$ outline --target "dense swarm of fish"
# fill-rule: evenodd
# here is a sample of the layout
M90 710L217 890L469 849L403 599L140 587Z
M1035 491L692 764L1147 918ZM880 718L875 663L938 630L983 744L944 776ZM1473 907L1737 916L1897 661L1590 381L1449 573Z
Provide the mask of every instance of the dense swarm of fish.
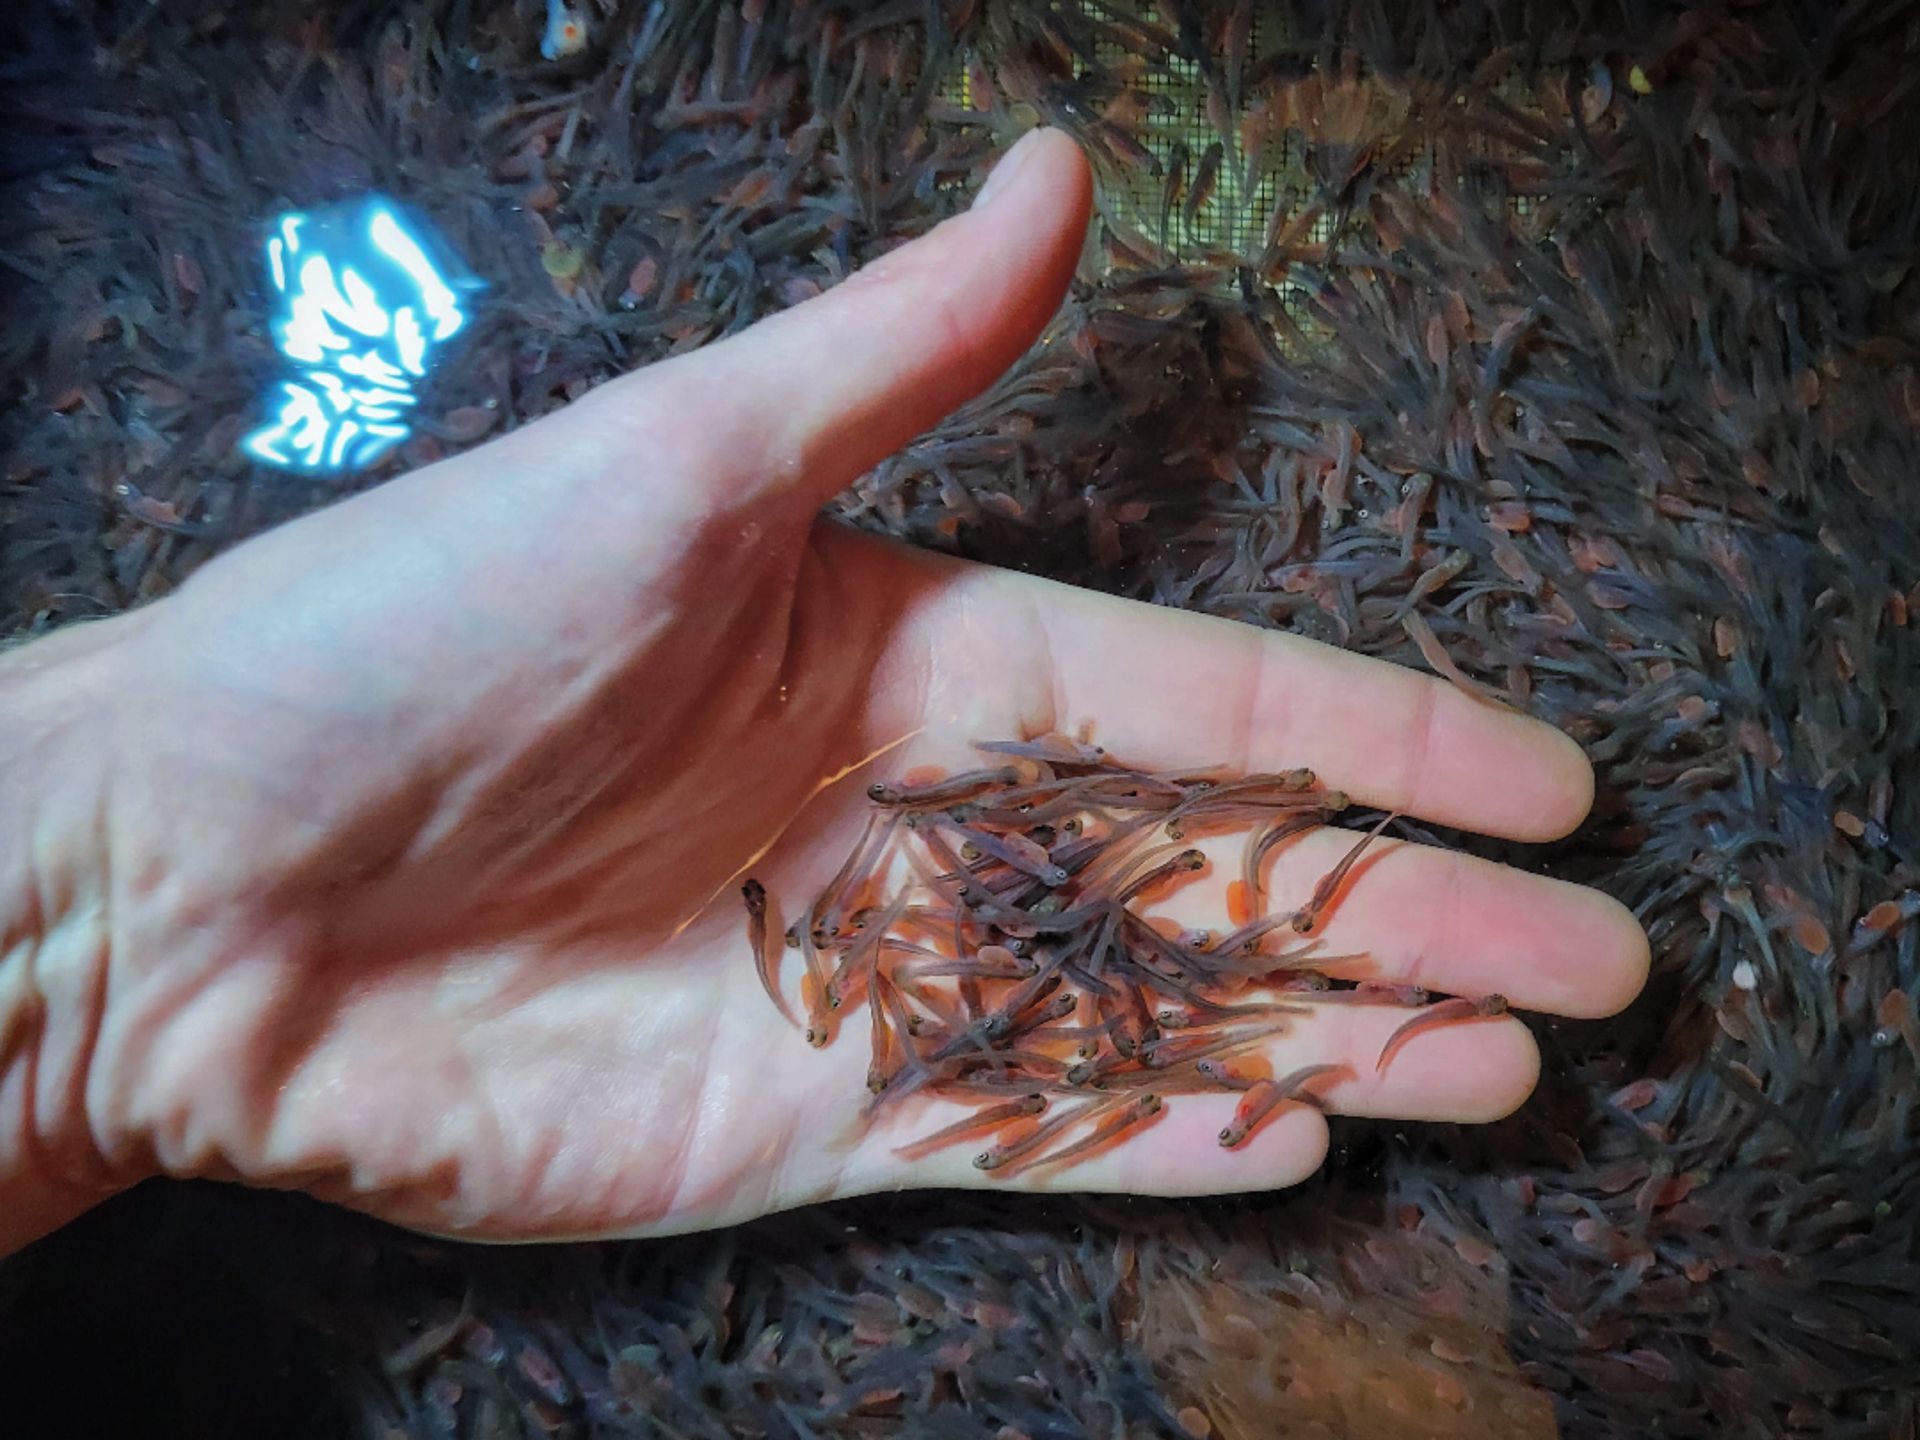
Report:
M835 280L959 206L995 152L1036 119L1069 128L1096 157L1102 209L1083 275L1043 343L1001 386L863 480L837 507L846 519L936 547L1421 664L1560 725L1587 746L1601 780L1596 819L1570 843L1517 859L1603 886L1636 908L1655 941L1652 994L1617 1022L1543 1025L1543 1093L1514 1119L1479 1132L1340 1124L1329 1177L1292 1195L1214 1205L1034 1205L842 1207L721 1236L587 1252L586 1270L437 1251L428 1267L331 1271L313 1283L393 1344L352 1392L371 1434L883 1435L1014 1436L1351 1431L1338 1334L1417 1362L1433 1433L1542 1434L1513 1387L1532 1385L1569 1436L1702 1436L1910 1434L1920 1313L1920 557L1920 163L1911 5L1302 4L1278 27L1246 5L695 3L588 7L580 53L542 61L539 6L411 5L403 24L346 1L246 20L130 3L71 6L83 57L13 61L5 103L40 127L0 219L5 271L47 303L6 310L0 605L9 631L31 631L161 593L216 546L329 495L251 474L232 451L269 356L245 225L287 198L317 201L377 181L420 202L497 291L467 358L450 364L411 464L547 410L609 373L728 333ZM1299 161L1283 202L1229 230L1208 218L1263 192L1244 177L1279 153ZM1204 126L1174 149L1147 143L1172 84L1197 87ZM1518 1369L1461 1336L1460 1315L1497 1325ZM1348 1241L1286 1249L1337 1211Z
M1218 1142L1235 1149L1289 1101L1311 1101L1310 1083L1348 1067L1315 1063L1278 1077L1260 1071L1260 1049L1320 1003L1425 1003L1423 988L1373 980L1337 988L1328 972L1366 957L1329 954L1313 936L1369 843L1396 817L1382 816L1292 909L1269 908L1265 864L1280 847L1345 815L1351 802L1305 770L1227 777L1208 770L1162 775L1123 766L1097 745L1058 735L977 745L991 765L914 784L875 782L867 793L877 811L840 870L786 931L785 945L803 955L804 1036L817 1048L832 1042L837 1013L868 1012L870 1116L913 1096L975 1103L966 1115L906 1148L916 1155L974 1137L993 1140L972 1163L1003 1176L1096 1154L1156 1120L1172 1095L1213 1091L1242 1097ZM1230 929L1220 934L1156 924L1141 906L1208 864L1197 837L1244 831L1241 876L1227 884ZM780 988L780 945L769 936L769 895L757 879L742 886L755 964L770 999L798 1026ZM1382 1070L1407 1040L1434 1026L1505 1013L1504 996L1444 999L1401 1023L1375 1062Z

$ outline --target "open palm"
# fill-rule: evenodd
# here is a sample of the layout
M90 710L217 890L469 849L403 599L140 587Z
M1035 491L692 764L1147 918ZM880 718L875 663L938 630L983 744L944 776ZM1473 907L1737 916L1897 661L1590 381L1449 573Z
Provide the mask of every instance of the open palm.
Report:
M1320 1112L1295 1106L1234 1153L1213 1140L1232 1097L1188 1096L1134 1143L1046 1178L986 1181L958 1150L909 1162L894 1147L951 1117L932 1101L879 1128L863 1127L865 1028L817 1052L766 1003L753 970L736 883L746 864L790 905L820 888L858 833L867 782L918 765L966 768L969 741L1084 727L1130 764L1310 767L1361 801L1491 833L1538 840L1566 832L1585 814L1592 783L1576 747L1547 728L1471 702L1430 678L1246 627L1141 606L886 544L816 519L823 499L992 379L1028 344L1056 303L1079 250L1089 181L1071 144L1043 134L1002 163L990 201L823 296L727 342L612 383L548 420L240 546L149 610L93 628L89 646L117 654L101 749L117 758L79 806L65 869L105 876L107 930L93 963L101 999L75 1104L109 1174L214 1174L307 1189L421 1228L490 1237L644 1233L711 1225L818 1198L915 1184L1044 1184L1188 1193L1286 1184L1315 1168L1327 1142ZM1369 865L1324 928L1331 949L1369 951L1371 974L1573 1015L1610 1014L1639 989L1647 952L1632 918L1598 894L1442 852L1395 845ZM1505 1114L1531 1090L1538 1060L1525 1028L1506 1019L1422 1036L1378 1077L1372 1059L1405 1010L1330 1006L1275 1044L1275 1067L1343 1060L1352 1073L1323 1093L1348 1113L1474 1120ZM1283 851L1274 891L1302 894L1346 844L1330 830ZM1198 923L1220 923L1222 888L1205 877L1166 903Z

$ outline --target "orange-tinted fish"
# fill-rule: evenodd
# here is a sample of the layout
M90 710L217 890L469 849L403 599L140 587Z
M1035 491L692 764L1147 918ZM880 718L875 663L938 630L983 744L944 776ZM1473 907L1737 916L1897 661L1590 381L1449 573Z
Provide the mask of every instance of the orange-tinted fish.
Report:
M1096 1100L1053 1116L1018 1138L995 1145L975 1156L973 1162L976 1168L987 1171L1000 1169L1037 1149L1053 1136L1074 1125L1107 1111L1119 1102L1112 1100Z
M1244 1142L1282 1103L1299 1098L1303 1086L1317 1077L1345 1069L1341 1064L1322 1063L1303 1067L1280 1079L1256 1081L1245 1090L1232 1119L1219 1133L1219 1144L1224 1148L1232 1149Z
M1088 1135L1060 1150L1039 1156L1029 1163L1034 1168L1062 1164L1103 1146L1128 1130L1138 1127L1160 1113L1164 1103L1158 1095L1148 1093L1130 1101Z
M1390 822L1399 817L1396 812L1386 815L1348 851L1339 863L1320 880L1308 902L1292 918L1293 929L1303 934L1313 929L1354 865Z
M1508 1001L1498 993L1479 998L1459 997L1439 1002L1424 1009L1397 1028L1387 1040L1376 1063L1376 1072L1384 1072L1392 1058L1405 1043L1426 1031L1452 1023L1502 1015L1508 1010Z
M940 1129L896 1149L896 1153L912 1158L918 1158L954 1140L963 1138L979 1130L997 1128L1021 1119L1039 1115L1047 1109L1048 1102L1044 1094L1030 1093L1004 1103L980 1109Z

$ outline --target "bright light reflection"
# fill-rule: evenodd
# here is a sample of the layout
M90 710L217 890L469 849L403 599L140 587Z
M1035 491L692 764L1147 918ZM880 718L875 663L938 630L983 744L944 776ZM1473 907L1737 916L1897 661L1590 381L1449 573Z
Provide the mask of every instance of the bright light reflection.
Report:
M431 351L454 336L466 323L460 296L481 286L422 224L407 221L393 203L378 196L281 218L266 247L270 281L283 304L271 327L277 345L293 368L269 397L272 419L242 441L247 454L276 467L309 471L361 469L379 460L410 433L404 414L418 403L412 385L425 377Z

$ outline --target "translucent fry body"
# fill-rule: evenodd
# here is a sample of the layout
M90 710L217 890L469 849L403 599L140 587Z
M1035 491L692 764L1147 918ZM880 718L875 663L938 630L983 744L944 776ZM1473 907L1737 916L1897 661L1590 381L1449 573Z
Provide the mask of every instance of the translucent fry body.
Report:
M1508 1007L1505 997L1498 994L1492 994L1478 999L1462 997L1445 1000L1429 1006L1399 1026L1387 1040L1376 1063L1376 1072L1384 1072L1392 1058L1408 1041L1425 1032L1448 1024L1504 1014Z
M1219 1142L1223 1148L1234 1148L1244 1142L1281 1104L1298 1097L1302 1087L1312 1079L1346 1068L1336 1064L1316 1064L1299 1069L1280 1079L1257 1081L1246 1089L1231 1121L1220 1133Z
M1279 1080L1261 1079L1260 1055L1323 1003L1406 1003L1424 992L1388 981L1341 982L1326 971L1367 957L1325 954L1317 940L1282 948L1271 937L1314 928L1390 815L1358 839L1295 909L1266 904L1260 864L1276 845L1334 820L1351 802L1304 768L1237 777L1216 768L1154 773L1130 768L1087 740L1053 735L981 746L996 761L929 783L876 782L868 791L876 811L841 865L786 937L806 962L801 991L809 1044L833 1043L835 1013L865 995L868 1117L894 1113L919 1095L969 1106L968 1115L899 1148L912 1159L976 1132L999 1132L973 1165L994 1174L1074 1162L1113 1144L1133 1143L1165 1107L1202 1092L1237 1094L1240 1103L1220 1142L1232 1149L1331 1065L1310 1065ZM1186 837L1245 831L1241 876L1228 889L1229 914L1180 932L1140 912L1208 862ZM767 958L768 896L752 882L742 889L763 986L778 1005L777 969ZM1432 1006L1404 1026L1383 1055L1423 1028L1490 1011L1493 998Z
M778 969L781 947L768 945L768 898L764 887L758 880L750 878L742 885L742 893L749 919L749 942L757 975L763 988L783 1017L798 1029L801 1025L779 988Z

